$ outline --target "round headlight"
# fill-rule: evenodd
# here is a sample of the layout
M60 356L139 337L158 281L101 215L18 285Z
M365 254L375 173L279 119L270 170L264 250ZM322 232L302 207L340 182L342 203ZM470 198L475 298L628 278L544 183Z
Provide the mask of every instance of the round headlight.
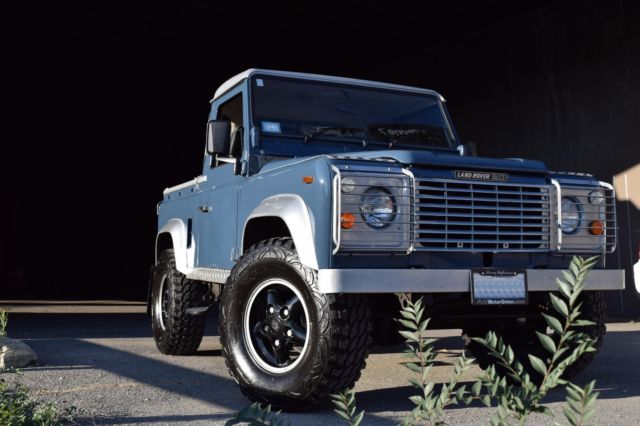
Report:
M582 213L581 208L576 199L569 197L562 197L562 217L561 219L562 223L561 227L562 231L566 234L572 234L576 232L580 224Z
M590 205L591 204L600 205L604 204L605 200L605 196L603 192L598 190L593 190L595 191L590 192L588 197Z
M366 224L375 229L381 229L387 227L394 220L396 213L396 208L394 200L391 194L385 189L381 187L370 187L363 193L360 207L362 216Z

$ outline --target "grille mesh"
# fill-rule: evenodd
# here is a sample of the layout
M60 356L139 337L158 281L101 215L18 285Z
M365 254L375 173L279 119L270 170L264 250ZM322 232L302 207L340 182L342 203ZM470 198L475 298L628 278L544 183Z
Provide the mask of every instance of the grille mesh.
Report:
M502 252L507 251L549 251L551 236L551 212L550 187L545 185L528 185L440 179L416 179L415 194L415 250L445 250Z

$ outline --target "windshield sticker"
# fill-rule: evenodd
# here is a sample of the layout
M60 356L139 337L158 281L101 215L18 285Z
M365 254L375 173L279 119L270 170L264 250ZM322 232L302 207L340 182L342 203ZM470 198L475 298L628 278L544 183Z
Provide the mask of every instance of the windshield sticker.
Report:
M264 83L262 79L256 79L256 85L259 87L263 87L264 85Z
M272 133L281 133L281 127L279 122L275 122L263 121L261 123L263 132Z

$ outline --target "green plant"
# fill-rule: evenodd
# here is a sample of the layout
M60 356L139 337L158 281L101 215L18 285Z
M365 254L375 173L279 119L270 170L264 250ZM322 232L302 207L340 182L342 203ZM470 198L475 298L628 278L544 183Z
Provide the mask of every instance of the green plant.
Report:
M10 387L4 380L0 379L0 424L8 426L54 426L72 424L75 408L60 409L55 403L40 403L34 400L29 394L29 389L22 385L16 384Z
M410 383L420 390L420 394L409 397L415 406L410 415L403 420L403 424L413 424L424 420L436 424L441 424L445 409L448 405L456 404L463 399L471 400L467 397L466 385L457 386L462 374L469 369L474 360L473 358L467 358L464 353L458 358L454 366L454 373L448 382L442 385L438 393L435 388L435 384L427 378L437 356L432 346L436 339L427 338L425 334L430 318L423 319L424 311L421 298L414 303L410 297L402 297L401 302L402 308L400 313L403 318L398 320L406 329L399 332L406 340L405 356L411 360L401 363L410 370L418 374L418 379L409 379Z
M577 392L577 388L584 394L594 395L587 385L583 390L567 382L562 376L567 367L575 362L585 353L594 351L594 341L588 334L580 332L577 328L591 324L591 322L579 319L581 304L577 302L579 295L584 289L586 276L598 258L585 259L574 256L568 271L563 272L563 278L557 280L560 295L550 294L551 303L558 316L542 314L548 326L553 332L552 336L538 332L537 336L548 355L544 360L529 353L528 358L532 368L543 377L539 384L532 381L521 362L516 357L511 347L493 332L489 332L484 339L477 338L473 340L487 347L499 366L503 369L514 384L509 383L506 377L498 373L495 366L491 366L479 379L475 387L481 386L488 391L481 399L486 403L492 400L498 404L498 410L492 419L492 424L499 425L508 424L508 419L513 417L520 424L524 424L531 412L551 414L550 410L541 403L549 391L560 385L566 385L568 392ZM570 412L581 418L583 414L589 419L589 413L576 410L577 405L573 404Z
M278 426L290 426L291 424L287 419L282 416L280 411L274 412L271 411L271 405L264 406L258 403L255 403L242 409L231 419L226 422L224 426L229 426L239 424L257 425Z
M592 392L596 382L594 380L583 388L581 388L573 384L568 384L566 389L568 395L566 399L567 404L563 409L564 415L572 426L581 426L587 424L595 416L595 402L599 394L598 392Z
M335 407L334 412L351 426L359 426L361 423L365 413L364 410L356 414L355 393L352 389L347 389L339 393L330 396Z
M5 309L0 309L0 338L4 337L7 335L6 330L8 323L8 313Z

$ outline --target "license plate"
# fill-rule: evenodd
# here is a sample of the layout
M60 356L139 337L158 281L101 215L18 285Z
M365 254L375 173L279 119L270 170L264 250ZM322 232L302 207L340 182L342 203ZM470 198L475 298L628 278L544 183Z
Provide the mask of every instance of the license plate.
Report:
M481 305L519 305L527 303L527 295L526 272L521 270L512 270L482 269L480 270L472 270L471 291L472 304Z

